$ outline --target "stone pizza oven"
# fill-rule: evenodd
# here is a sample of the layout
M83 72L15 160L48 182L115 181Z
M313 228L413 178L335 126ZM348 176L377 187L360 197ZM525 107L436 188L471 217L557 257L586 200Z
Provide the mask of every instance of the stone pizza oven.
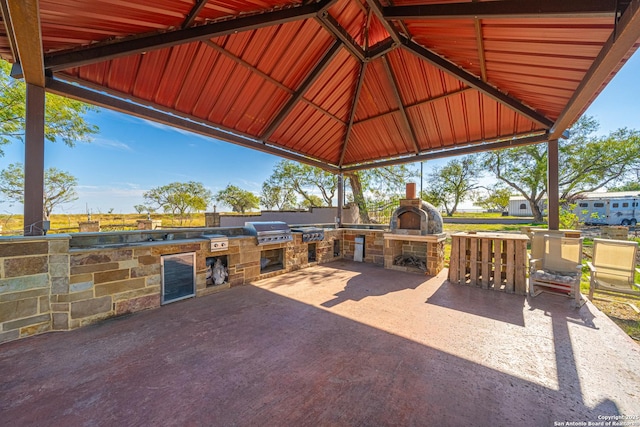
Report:
M406 198L400 201L400 207L394 211L391 218L390 225L390 229L393 234L420 235L424 235L439 234L443 232L443 220L441 215L434 206L427 202L423 201L415 196L415 183L408 183L406 186Z
M431 275L437 275L444 267L444 243L446 236L443 232L443 220L441 215L434 206L416 197L415 190L415 183L407 183L406 188L406 198L401 200L399 208L393 212L390 223L390 233L384 233L384 264L386 268L412 272L421 272Z

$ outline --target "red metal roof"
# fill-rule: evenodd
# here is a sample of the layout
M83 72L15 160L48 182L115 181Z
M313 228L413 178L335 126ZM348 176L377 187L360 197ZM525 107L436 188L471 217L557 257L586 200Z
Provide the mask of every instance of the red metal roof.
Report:
M380 5L377 0L264 1L114 0L39 0L39 10L44 69L54 77L48 83L50 90L108 106L110 101L98 100L92 91L78 92L51 82L67 81L135 103L134 113L145 116L144 105L154 111L231 133L214 135L242 144L337 169L389 159L410 160L431 152L562 132L588 105L639 45L637 30L626 28L638 21L639 0L624 2L594 0L587 9L579 0L535 2L540 7L523 15L527 2L512 0L496 2L398 0ZM0 55L11 62L19 61L13 49L15 24L0 27ZM604 53L620 48L611 39L616 23L621 39L634 37L613 60ZM15 8L18 0L0 0Z

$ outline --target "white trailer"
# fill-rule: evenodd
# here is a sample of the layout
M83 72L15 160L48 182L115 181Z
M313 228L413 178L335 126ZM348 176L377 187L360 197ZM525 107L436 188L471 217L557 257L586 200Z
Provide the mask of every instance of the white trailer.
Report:
M574 211L581 221L588 225L616 225L635 226L640 218L640 195L633 197L615 197L589 198L578 201L577 205Z

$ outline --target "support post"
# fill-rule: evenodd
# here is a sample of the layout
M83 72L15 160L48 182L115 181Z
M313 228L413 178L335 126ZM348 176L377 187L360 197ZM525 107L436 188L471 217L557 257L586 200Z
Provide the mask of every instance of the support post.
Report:
M547 147L548 162L547 179L548 213L548 226L549 230L559 230L559 177L559 158L558 139L548 140Z
M336 224L339 228L342 224L342 216L344 196L344 185L343 174L338 174L338 200L337 207Z
M27 83L26 88L25 160L24 167L24 236L36 236L43 235L44 194L44 148L45 88Z

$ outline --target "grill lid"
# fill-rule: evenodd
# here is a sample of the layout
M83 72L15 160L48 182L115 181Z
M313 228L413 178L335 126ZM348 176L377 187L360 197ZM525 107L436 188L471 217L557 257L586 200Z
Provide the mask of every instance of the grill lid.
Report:
M263 222L245 222L245 228L250 235L256 236L258 245L274 244L292 241L293 239L289 226L285 222L277 221L267 221Z
M265 221L263 222L245 222L245 226L253 235L257 235L265 233L269 233L290 232L290 228L287 223L279 221Z

